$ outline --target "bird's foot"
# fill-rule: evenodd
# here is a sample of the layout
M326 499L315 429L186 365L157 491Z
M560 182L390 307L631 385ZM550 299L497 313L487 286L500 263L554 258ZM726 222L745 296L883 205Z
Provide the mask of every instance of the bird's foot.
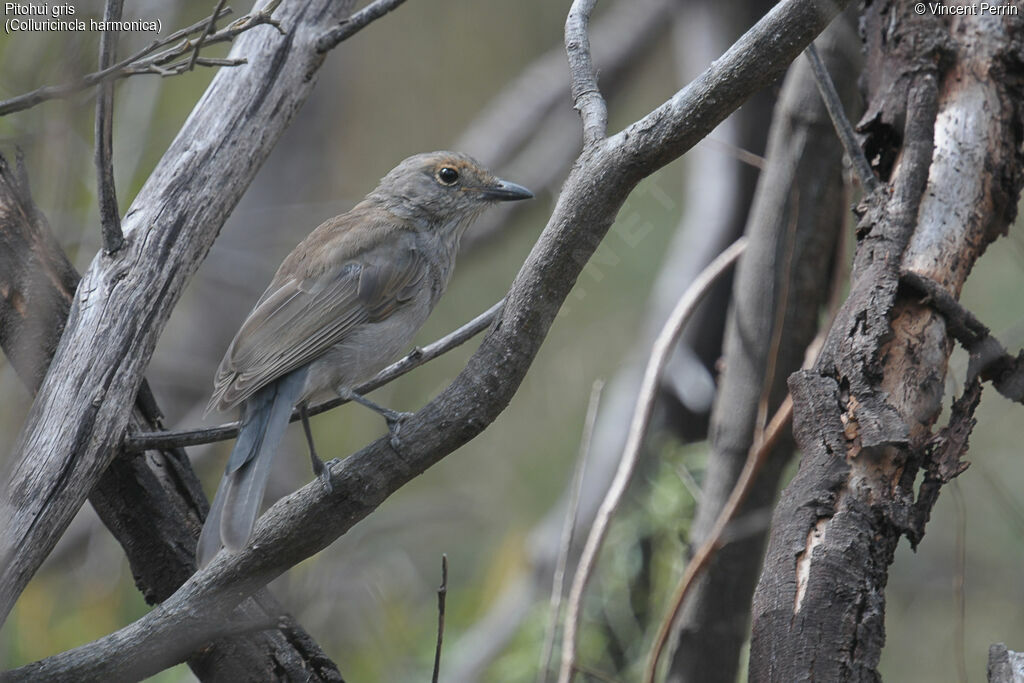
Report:
M392 448L395 452L400 454L401 444L399 434L403 423L414 414L410 412L400 412L387 409L386 412L381 412L386 421L388 428L390 437L389 442Z
M331 470L328 464L325 463L313 454L312 456L312 466L314 473L319 479L324 489L328 494L333 492L333 486Z

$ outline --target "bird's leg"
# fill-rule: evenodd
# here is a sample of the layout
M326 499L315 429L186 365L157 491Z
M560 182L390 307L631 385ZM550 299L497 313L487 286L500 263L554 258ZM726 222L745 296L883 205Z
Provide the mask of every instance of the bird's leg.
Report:
M356 402L380 414L386 421L390 435L390 442L393 449L397 452L400 446L399 433L402 422L412 416L412 413L395 411L382 406L346 387L338 387L337 392L342 399Z
M329 493L333 491L330 470L317 455L312 434L308 416L307 403L303 400L298 406L301 420L307 441L313 470L319 478L325 489Z

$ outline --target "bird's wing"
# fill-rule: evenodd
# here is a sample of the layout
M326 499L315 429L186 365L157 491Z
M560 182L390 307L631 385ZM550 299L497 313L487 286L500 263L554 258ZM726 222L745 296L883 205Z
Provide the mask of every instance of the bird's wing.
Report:
M226 409L239 403L273 380L317 358L343 339L352 329L361 324L385 319L414 296L428 269L428 263L410 240L396 249L395 243L369 249L346 260L318 275L298 274L291 276L278 275L243 324L229 348L218 370L211 406Z

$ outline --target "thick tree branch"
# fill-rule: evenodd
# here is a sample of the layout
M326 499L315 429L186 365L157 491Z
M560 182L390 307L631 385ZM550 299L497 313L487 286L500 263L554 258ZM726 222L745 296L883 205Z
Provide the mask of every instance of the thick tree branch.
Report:
M159 607L133 624L101 640L18 670L18 676L43 676L72 671L80 677L116 678L125 661L142 662L157 642L162 646L185 639L208 637L209 627L223 622L240 600L302 559L319 551L376 508L388 495L482 431L506 407L522 381L572 285L634 186L644 177L685 152L762 85L779 77L788 65L842 8L832 1L790 0L781 3L696 81L645 118L600 146L586 149L570 175L547 226L512 285L504 309L465 368L448 388L403 424L403 450L398 455L385 437L341 462L331 462L334 490L329 494L316 481L278 502L259 521L250 546L237 554L222 553ZM87 437L86 443L108 446L124 426L120 414L106 405L106 396L135 388L140 372L137 360L116 351L127 344L148 359L155 333L134 328L108 336L107 345L115 351L101 353L87 372L96 379L109 378L107 391L94 409L62 409L62 433ZM80 341L106 307L96 291L73 319L54 361L61 367L68 340ZM163 306L132 295L137 288L115 289L140 321L153 317L154 328L164 319ZM205 221L190 221L169 232L190 249L204 252L209 240L190 227ZM70 455L78 440L48 439L38 451ZM31 417L21 451L33 445L35 429L53 408ZM181 182L211 182L201 167L174 176ZM101 260L89 283L98 287L109 285L109 274ZM50 371L46 384L53 392L74 379ZM160 278L153 290L179 293L180 282ZM141 195L159 188L167 169L158 169ZM238 180L237 172L218 179L222 188ZM148 232L157 249L163 248L158 230ZM285 69L303 67L282 54ZM140 231L157 218L147 212ZM304 45L306 30L290 42ZM129 244L122 254L136 248L129 231ZM142 207L159 204L154 197ZM93 456L93 445L83 455Z
M99 254L81 281L61 343L12 454L11 474L0 494L0 516L9 521L0 535L0 614L5 618L18 595L118 451L129 417L129 410L158 337L189 276L205 256L222 223L255 174L277 138L311 90L323 55L314 49L317 37L347 14L352 3L311 0L305 4L289 3L279 18L289 32L246 31L236 43L231 54L249 59L248 69L220 71L125 215L125 246L114 255Z
M207 501L184 451L167 449L119 458L108 468L89 498L99 517L124 548L136 584L149 604L168 598L196 569L194 547ZM79 277L53 237L45 218L32 201L23 168L15 173L0 156L0 293L0 346L30 392L36 393L61 335ZM264 590L244 610L253 618L279 622L278 628L217 641L189 657L189 665L199 678L220 677L224 680L261 679L273 671L299 672L321 681L340 680L340 674L312 640ZM147 384L143 383L133 411L132 426L150 429L159 428L161 416Z

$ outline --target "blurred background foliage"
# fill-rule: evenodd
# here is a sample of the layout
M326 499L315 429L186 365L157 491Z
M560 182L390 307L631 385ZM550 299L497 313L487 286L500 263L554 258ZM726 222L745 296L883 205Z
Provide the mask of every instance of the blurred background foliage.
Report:
M272 589L352 682L428 680L433 655L441 553L448 554L450 566L445 657L441 673L506 586L527 573L530 531L558 499L571 477L591 383L614 375L642 325L651 285L680 217L684 162L671 165L638 187L574 290L516 398L492 428L400 491L334 545L274 582ZM354 205L396 162L413 153L449 147L496 93L537 57L559 44L568 0L410 2L334 50L320 74L319 85L260 172L179 304L160 342L147 375L172 428L233 420L231 415L202 416L216 366L228 342L284 255L317 223ZM890 578L883 676L900 681L952 680L962 641L969 672L980 681L987 647L996 640L1024 650L1024 579L1024 469L1013 433L1022 409L986 390L971 447L972 469L941 497L925 540L915 555L903 544ZM655 438L656 464L643 470L644 485L615 522L588 598L580 661L590 668L636 678L654 627L636 620L637 613L659 614L680 572L695 501L680 470L700 480L706 448ZM101 637L146 612L120 549L86 506L0 631L0 664L16 666ZM78 269L85 270L99 245L93 162L93 98L87 93L0 118L3 152L23 149L35 197ZM214 74L203 68L179 77L138 76L119 82L116 93L115 166L121 210L126 208ZM502 296L544 225L556 195L543 190L497 236L463 256L449 292L417 339L423 345L465 322ZM84 32L0 35L0 99L94 71L98 34ZM983 258L968 284L963 299L1012 351L1024 342L1021 298L1024 252L1018 231ZM610 105L613 131L644 113L683 85L666 40L649 51ZM545 594L485 673L485 681L533 681L548 611ZM377 391L374 398L397 409L416 410L452 380L476 345L472 343ZM384 433L384 422L359 407L347 406L312 420L321 455L343 457ZM160 18L166 33L206 16L214 2L146 0L126 3L125 18ZM29 407L30 396L0 358L0 451L8 450ZM300 430L292 429L267 494L271 502L311 479ZM188 451L210 494L216 486L230 442ZM101 17L102 2L79 0L76 17ZM153 36L123 35L121 55L151 42ZM949 390L958 392L966 360L956 357ZM181 665L155 678L162 681L193 680ZM967 610L961 616L953 585L963 581ZM640 566L653 569L638 581ZM572 108L568 92L560 108Z

